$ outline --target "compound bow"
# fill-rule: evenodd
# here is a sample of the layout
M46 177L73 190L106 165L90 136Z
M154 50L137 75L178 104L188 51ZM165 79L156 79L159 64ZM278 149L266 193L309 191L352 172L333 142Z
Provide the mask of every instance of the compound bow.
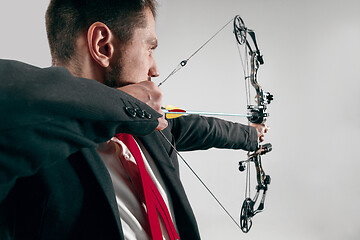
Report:
M245 199L242 206L240 214L240 222L241 230L246 233L249 231L252 226L252 217L253 217L264 209L264 204L267 190L271 180L270 176L265 174L265 172L262 167L261 156L262 155L272 150L272 145L269 143L263 145L259 145L257 151L248 155L248 159L244 161L239 161L239 170L243 171L247 168L246 177L246 184ZM247 86L247 92L249 86L248 81L254 87L256 94L256 101L257 105L250 105L250 93L247 94L248 112L252 116L248 117L249 122L259 124L265 122L268 115L267 111L267 106L273 99L273 95L267 92L265 94L262 88L258 83L257 78L257 72L260 65L264 64L263 58L257 45L255 34L253 30L246 28L244 23L240 16L235 16L234 21L234 32L238 45L245 45L245 55L247 52L250 57L250 74L245 74L245 79ZM257 179L256 193L254 197L250 198L250 170L249 162L254 162L256 171ZM255 210L255 205L259 198L260 191L262 191L262 197L257 208ZM249 43L251 38L252 44ZM249 40L247 36L251 36Z
M230 23L233 22L234 32L243 67L247 94L247 107L248 113L244 116L247 116L249 122L259 124L264 123L268 117L267 106L273 100L273 96L268 92L264 92L262 88L257 81L257 72L259 68L264 62L256 41L255 34L253 30L246 28L244 23L240 16L238 15L226 24L219 30L199 48L188 58L180 62L179 65L157 86L160 86L174 74L187 64L189 60ZM246 175L246 183L245 198L240 213L240 225L234 219L194 171L166 137L160 132L163 137L171 144L175 151L214 198L227 214L244 233L248 232L252 226L252 218L258 213L263 211L266 194L271 179L269 175L266 175L262 167L261 156L273 149L270 143L259 145L256 151L252 153L248 153L248 159L244 161L239 161L239 171L247 170ZM250 162L254 162L256 171L257 179L256 193L254 197L250 199ZM256 105L251 105L250 88L250 84L255 89L256 95L255 97ZM258 207L255 209L261 190L262 196ZM169 115L170 111L163 111ZM173 114L178 114L182 112L173 112ZM191 114L189 110L186 114Z

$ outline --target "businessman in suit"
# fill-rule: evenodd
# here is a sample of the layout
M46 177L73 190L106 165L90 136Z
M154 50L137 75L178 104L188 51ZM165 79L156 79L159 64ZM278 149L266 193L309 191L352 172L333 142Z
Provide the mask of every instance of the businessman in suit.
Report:
M150 79L159 75L155 61L152 54L157 45L154 20L156 4L151 0L110 0L92 1L74 0L62 1L52 0L46 14L48 36L54 67L42 69L15 61L0 60L0 110L5 115L1 118L0 153L0 239L152 239L148 226L148 220L135 210L144 208L141 204L137 204L136 195L127 181L120 177L129 173L118 162L125 154L128 148L119 139L112 137L119 133L133 134L147 165L147 169L161 190L180 239L201 239L194 215L180 180L177 156L167 139L180 151L207 149L212 147L251 150L255 150L267 130L264 124L249 126L217 119L198 116L181 117L167 121L161 113L161 92ZM164 236L168 240L165 229ZM135 200L129 202L132 196Z

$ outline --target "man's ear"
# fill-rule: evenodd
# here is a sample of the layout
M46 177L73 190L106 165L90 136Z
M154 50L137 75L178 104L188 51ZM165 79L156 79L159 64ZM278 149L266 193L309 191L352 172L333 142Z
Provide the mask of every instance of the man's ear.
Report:
M89 28L87 34L87 40L89 51L92 57L100 66L104 67L108 67L110 63L110 60L114 53L114 44L113 42L114 38L112 33L110 29L103 23L99 22L94 22Z

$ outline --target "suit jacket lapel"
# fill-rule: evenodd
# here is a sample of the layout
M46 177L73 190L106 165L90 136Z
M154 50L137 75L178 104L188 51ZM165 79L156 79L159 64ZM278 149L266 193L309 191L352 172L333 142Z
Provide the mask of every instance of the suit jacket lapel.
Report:
M98 181L99 184L102 189L109 204L113 213L119 233L123 236L123 235L120 218L117 203L115 198L115 194L113 188L112 181L105 166L100 158L97 153L95 149L84 149L80 152L82 152L89 165L95 176Z
M152 157L162 175L163 179L170 194L173 204L175 214L176 224L180 232L181 238L188 239L200 239L200 238L194 214L189 202L182 184L180 180L178 160L176 154L172 149L168 142L157 132L152 133L152 134L139 138ZM167 128L164 132L169 139L170 131L166 132ZM168 153L170 153L170 157Z

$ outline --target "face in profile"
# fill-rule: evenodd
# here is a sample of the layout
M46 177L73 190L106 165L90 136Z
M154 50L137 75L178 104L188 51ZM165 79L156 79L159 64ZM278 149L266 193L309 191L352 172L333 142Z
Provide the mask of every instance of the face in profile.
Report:
M144 28L138 28L134 29L133 35L129 42L120 46L115 49L115 55L116 57L114 62L110 64L104 83L108 86L113 87L119 87L144 81L149 81L153 77L159 76L157 66L153 54L153 52L157 46L157 39L155 31L155 21L152 13L150 9L147 9L143 12L145 13L146 25Z

